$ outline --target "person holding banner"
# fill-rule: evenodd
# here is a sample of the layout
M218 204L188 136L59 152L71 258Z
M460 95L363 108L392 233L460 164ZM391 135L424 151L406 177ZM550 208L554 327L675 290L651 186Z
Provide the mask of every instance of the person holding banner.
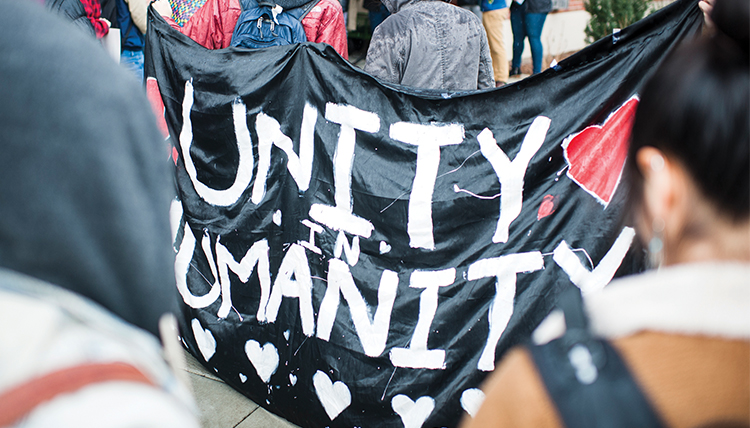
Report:
M473 420L465 420L464 427L512 426L516 427L599 426L746 426L750 420L750 212L750 127L749 30L750 4L745 0L717 0L712 12L714 34L688 42L671 54L644 88L632 131L626 178L631 188L633 217L640 236L658 269L617 280L601 291L583 295L584 311L575 311L576 293L563 295L564 320L558 315L550 316L531 337L536 344L510 351L484 387L486 399Z
M399 0L382 0L391 14L374 30L366 58L365 71L384 81L419 88L460 91L490 88L495 86L491 57L486 34L478 17L468 10L441 1Z
M168 0L160 0L153 3L156 9L172 27L186 35L208 49L221 49L229 47L234 29L242 10L239 0L207 0L205 4L193 14L183 26L179 26L173 19L173 12ZM348 59L348 45L343 10L338 0L319 0L309 13L302 18L301 22L308 42L325 43L333 47L344 59ZM310 0L276 0L277 5L285 9L295 8L306 4Z

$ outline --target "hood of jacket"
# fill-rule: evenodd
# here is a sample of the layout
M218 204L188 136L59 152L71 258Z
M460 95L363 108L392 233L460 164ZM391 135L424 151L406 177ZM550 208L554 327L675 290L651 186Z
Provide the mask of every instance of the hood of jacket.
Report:
M169 208L174 192L164 139L157 126L142 87L126 70L111 60L98 42L34 2L0 1L0 57L8 59L0 62L0 144L3 150L0 162L0 266L47 282L88 297L126 321L157 334L158 320L165 312L177 313L179 297L175 286Z
M405 7L411 4L423 1L444 1L442 0L380 0L386 7L391 14L396 13Z

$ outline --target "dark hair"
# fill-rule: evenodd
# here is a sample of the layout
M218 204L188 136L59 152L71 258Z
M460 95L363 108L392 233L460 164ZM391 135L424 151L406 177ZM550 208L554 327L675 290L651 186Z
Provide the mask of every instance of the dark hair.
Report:
M750 213L750 78L748 63L750 8L748 0L717 0L712 13L712 18L716 28L713 34L693 40L675 50L659 68L643 89L632 132L628 159L631 184L631 200L640 201L643 177L635 165L635 155L640 148L647 146L655 147L684 166L704 196L721 211L736 221L745 220Z

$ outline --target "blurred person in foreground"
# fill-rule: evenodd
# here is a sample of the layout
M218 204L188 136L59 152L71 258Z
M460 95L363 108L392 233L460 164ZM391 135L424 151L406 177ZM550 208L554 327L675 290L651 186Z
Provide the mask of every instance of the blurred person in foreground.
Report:
M178 310L168 212L173 190L163 141L146 98L137 82L109 58L93 38L76 29L73 24L43 9L41 5L27 0L5 0L0 2L0 132L0 297L0 426L73 428L152 427L197 428L195 406L177 371L167 361L167 355L182 356L177 340L174 317Z
M634 222L642 242L647 246L656 269L614 281L602 291L584 295L564 293L560 300L565 317L549 317L531 337L536 344L511 350L483 387L487 399L473 419L464 419L464 427L510 426L515 427L663 426L678 427L737 427L750 425L750 126L750 79L748 61L750 9L748 0L716 0L711 16L714 28L711 36L691 40L671 53L643 89L631 136L627 168ZM540 334L549 327L562 336L551 341ZM579 312L564 309L576 306L577 301Z

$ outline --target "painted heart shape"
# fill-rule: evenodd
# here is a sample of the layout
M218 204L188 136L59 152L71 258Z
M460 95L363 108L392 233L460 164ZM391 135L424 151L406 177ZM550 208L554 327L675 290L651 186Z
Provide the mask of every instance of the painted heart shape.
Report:
M562 143L565 158L569 167L566 175L606 207L611 200L618 186L622 173L627 155L629 139L636 108L639 101L638 96L633 96L606 119L602 125L592 125L580 132L569 136Z
M485 398L485 394L479 389L475 388L471 388L464 391L461 396L460 401L462 408L472 417L474 417L479 409Z
M405 428L420 428L424 423L434 409L435 404L434 399L428 396L422 396L414 402L406 395L400 394L393 397L391 401L391 405L394 411L400 416Z
M169 133L166 121L164 115L165 108L164 107L157 80L153 77L148 77L146 84L146 94L151 106L157 120L157 124L165 140L169 135ZM173 159L176 161L176 157Z
M274 224L278 225L276 226L281 226L282 220L282 212L279 210L275 211L272 218Z
M271 377L277 370L279 363L279 356L276 348L272 343L267 343L261 347L257 341L253 340L248 340L245 345L245 351L248 358L254 367L259 377L264 383L268 383Z
M216 348L216 341L209 329L203 329L198 319L192 319L191 324L192 329L196 343L201 354L206 362L215 354Z
M333 420L344 410L351 404L351 394L347 385L340 381L333 383L326 373L319 370L313 375L313 384L317 395L330 420Z
M543 197L543 200L539 207L538 211L537 220L540 220L554 213L556 209L557 201L558 197L548 194Z

